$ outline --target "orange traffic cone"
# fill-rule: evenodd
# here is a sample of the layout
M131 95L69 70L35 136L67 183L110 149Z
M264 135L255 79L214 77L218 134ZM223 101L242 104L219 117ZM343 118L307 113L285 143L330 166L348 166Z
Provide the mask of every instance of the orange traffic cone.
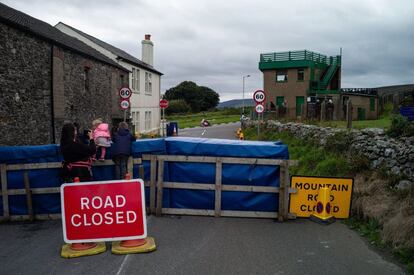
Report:
M176 126L174 126L172 136L177 136L177 131Z
M84 256L95 255L106 251L106 246L104 242L99 243L93 242L89 243L78 243L66 244L62 246L61 253L61 257L66 258L72 258ZM80 181L79 177L74 177L73 182L76 183L80 182Z
M334 217L331 213L331 209L332 209L330 201L330 189L326 187L323 187L319 189L318 198L315 211L310 217L311 220L318 223L327 225L332 223L336 221Z
M244 140L244 134L241 132L239 135L239 140Z
M150 252L156 250L155 239L151 237L147 237L143 239L136 239L113 242L111 252L114 254L120 254L141 253ZM125 180L131 180L131 176L128 172L125 176Z

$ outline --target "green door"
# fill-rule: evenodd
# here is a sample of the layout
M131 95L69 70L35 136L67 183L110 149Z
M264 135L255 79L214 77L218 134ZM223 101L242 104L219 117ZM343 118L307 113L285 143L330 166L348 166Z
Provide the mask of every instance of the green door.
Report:
M302 106L304 103L304 96L297 96L296 99L296 116L301 116L302 114Z
M358 120L365 120L366 118L365 112L365 108L358 108L357 111L358 116Z
M282 96L277 96L276 99L276 106L281 107L284 101L284 97Z

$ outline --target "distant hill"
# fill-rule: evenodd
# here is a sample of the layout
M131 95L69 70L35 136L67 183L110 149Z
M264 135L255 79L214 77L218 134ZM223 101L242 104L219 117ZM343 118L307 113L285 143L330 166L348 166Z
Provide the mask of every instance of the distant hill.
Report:
M227 101L223 102L220 102L217 107L218 109L229 108L241 108L243 105L243 99L236 99ZM255 104L253 99L244 99L244 105L245 107L250 106L254 106Z

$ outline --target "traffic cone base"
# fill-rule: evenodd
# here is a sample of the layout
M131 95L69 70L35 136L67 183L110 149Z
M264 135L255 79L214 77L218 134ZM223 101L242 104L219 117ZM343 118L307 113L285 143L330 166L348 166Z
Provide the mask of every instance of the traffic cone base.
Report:
M106 251L106 246L104 242L99 242L101 243L95 243L95 246L90 247L92 246L90 244L88 249L88 245L83 245L83 248L81 245L77 245L67 244L63 245L61 251L61 257L66 258L75 258L79 257L86 256L94 255L102 253Z
M315 222L320 224L327 225L328 225L335 222L335 217L332 216L327 218L322 217L316 214L311 214L310 219Z
M140 240L122 241L112 242L112 247L111 252L114 254L123 254L140 253L144 253L151 252L155 250L156 250L155 240L151 237L146 237L148 238L142 239L146 241L144 242ZM133 242L136 242L137 246L129 246L134 244L133 243Z
M314 212L310 217L311 220L320 224L327 225L331 224L331 223L335 222L335 218L334 217L331 213L332 205L331 207L330 196L330 189L326 187L323 187L319 189L318 196L318 200Z

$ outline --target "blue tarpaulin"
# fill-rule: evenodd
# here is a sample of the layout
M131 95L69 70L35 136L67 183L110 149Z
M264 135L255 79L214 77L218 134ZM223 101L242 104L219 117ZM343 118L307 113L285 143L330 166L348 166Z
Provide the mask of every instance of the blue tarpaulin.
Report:
M262 142L193 138L171 137L172 138L149 139L139 140L133 143L132 154L134 158L138 158L145 154L155 154L204 156L254 158L288 159L288 147L279 142ZM279 186L279 167L275 166L228 164L223 164L222 177L222 184L268 186ZM58 145L45 145L43 146L14 146L0 147L0 163L14 164L27 163L61 162L62 158ZM166 162L164 168L164 181L213 184L215 180L215 163L198 163ZM276 194L245 192L222 192L222 210L277 211L278 201ZM176 208L207 209L214 209L214 191L189 190L177 189L164 189L163 207ZM42 169L38 170L30 170L29 175L31 188L59 187L62 183L59 177L59 169ZM33 200L34 214L41 214L60 213L60 194L33 194ZM9 195L9 201L10 215L27 215L26 195ZM24 189L23 171L7 171L8 189ZM114 175L112 166L93 167L94 180L112 180ZM150 179L150 166L149 161L143 161L145 181ZM134 168L134 175L138 178L138 167L137 164ZM146 189L147 206L149 199L149 193ZM107 158L111 159L111 153L108 149ZM0 206L0 213L3 213L1 201Z

